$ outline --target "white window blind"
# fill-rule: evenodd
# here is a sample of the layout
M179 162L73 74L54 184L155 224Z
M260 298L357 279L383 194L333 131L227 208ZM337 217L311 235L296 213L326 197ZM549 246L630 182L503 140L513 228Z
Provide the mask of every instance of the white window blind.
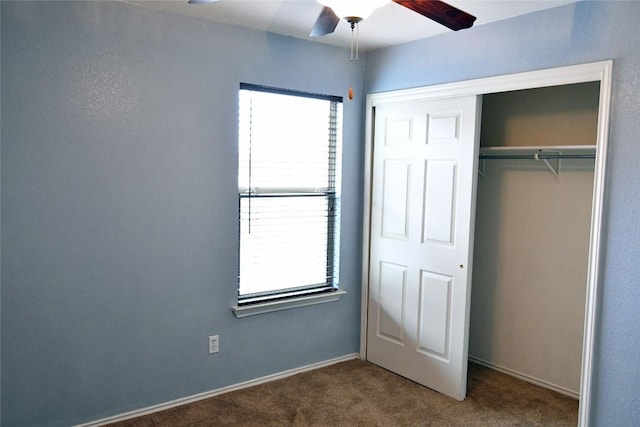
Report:
M315 292L330 291L337 288L339 203L337 189L342 109L341 98L306 94L242 84L239 99L239 206L240 240L238 286L239 303L243 304Z

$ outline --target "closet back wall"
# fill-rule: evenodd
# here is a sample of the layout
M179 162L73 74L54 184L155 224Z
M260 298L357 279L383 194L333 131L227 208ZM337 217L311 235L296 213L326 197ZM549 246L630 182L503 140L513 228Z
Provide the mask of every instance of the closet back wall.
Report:
M506 371L528 378L570 395L579 395L592 197L594 161L590 159L570 160L562 159L559 178L555 176L541 160L485 160L485 175L478 182L475 248L469 353L471 358ZM596 138L599 83L580 84L487 95L483 99L481 146L498 146L594 145Z

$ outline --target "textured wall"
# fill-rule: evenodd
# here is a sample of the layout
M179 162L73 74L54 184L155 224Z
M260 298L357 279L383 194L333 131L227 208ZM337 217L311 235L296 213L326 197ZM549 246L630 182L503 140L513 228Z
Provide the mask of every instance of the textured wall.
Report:
M594 160L568 160L564 159L558 181L543 163L529 160L509 160L487 161L485 175L478 182L469 349L470 355L495 365L545 382L568 392L579 394L583 342L585 295L587 284L590 221L593 195Z
M492 76L603 60L614 59L613 86L607 177L601 291L596 341L597 353L592 413L595 425L637 426L640 413L637 397L640 387L640 369L637 362L640 349L640 330L636 316L640 309L640 227L640 175L637 169L640 158L638 145L640 106L640 32L636 31L640 16L640 2L599 2L582 1L572 5L561 7L433 38L373 52L368 55L364 89L370 93Z
M236 299L237 251L237 94L239 81L343 96L349 84L349 62L346 50L210 22L166 15L118 2L2 2L2 368L2 426L68 425L95 420L359 351L362 156L361 103L345 101L341 287L349 293L340 301L236 320L230 308ZM220 354L207 355L207 335L220 334Z

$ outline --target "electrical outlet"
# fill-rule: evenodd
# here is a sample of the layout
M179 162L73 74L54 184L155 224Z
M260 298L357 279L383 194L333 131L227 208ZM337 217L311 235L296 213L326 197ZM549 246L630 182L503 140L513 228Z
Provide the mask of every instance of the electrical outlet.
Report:
M209 342L208 340L209 346L209 354L211 354L219 352L219 338L218 334L213 336L209 336Z

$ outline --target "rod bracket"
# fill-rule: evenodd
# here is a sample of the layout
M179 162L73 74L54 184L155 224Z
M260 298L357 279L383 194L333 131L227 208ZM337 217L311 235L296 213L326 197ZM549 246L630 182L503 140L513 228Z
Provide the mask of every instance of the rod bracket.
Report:
M534 156L536 160L542 160L557 179L559 179L560 167L560 151L550 151L541 149Z

